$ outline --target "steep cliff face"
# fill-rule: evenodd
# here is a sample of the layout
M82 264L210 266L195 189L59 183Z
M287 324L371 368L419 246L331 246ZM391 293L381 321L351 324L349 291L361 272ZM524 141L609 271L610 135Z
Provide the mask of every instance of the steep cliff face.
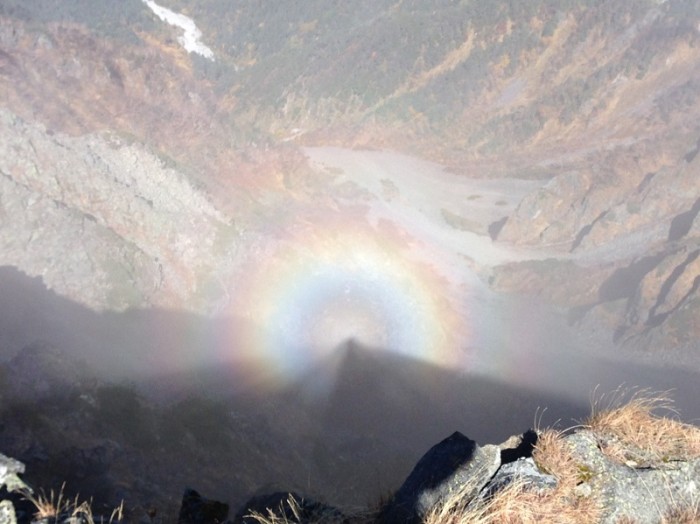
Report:
M559 266L567 275L556 279L556 271L549 272L530 264L508 266L496 270L494 280L497 287L544 293L564 305L578 307L572 318L591 315L615 328L617 342L628 341L630 345L667 347L692 346L698 335L697 323L692 320L700 314L699 275L695 261L700 244L700 187L698 183L697 134L690 133L675 143L668 136L658 143L658 149L648 146L634 159L625 158L629 153L613 153L584 171L572 170L555 176L541 189L526 196L498 233L498 241L542 247L559 252L569 262Z
M0 7L0 88L2 92L2 262L43 277L52 288L100 309L158 304L213 311L226 299L226 274L273 230L287 229L300 210L337 206L338 189L329 178L310 171L294 144L394 147L439 160L465 176L522 178L547 181L490 230L497 244L545 252L553 261L521 262L483 269L496 289L537 293L575 310L572 318L599 318L615 327L621 340L653 330L671 345L690 343L695 335L692 319L699 305L694 254L698 248L700 67L700 6L692 0L614 0L466 3L412 2L307 3L286 9L249 3L171 1L165 7L191 17L212 55L188 54L179 28L168 25L141 0L97 11L89 3L10 2Z
M17 266L31 276L41 276L48 286L60 293L100 310L156 305L202 311L216 310L226 298L226 276L236 252L242 227L236 221L246 224L252 204L250 189L260 182L249 176L256 171L263 179L286 162L279 154L253 151L243 158L244 145L237 145L229 122L217 115L216 104L227 105L225 100L216 101L207 79L196 78L188 59L144 32L142 40L92 32L84 24L50 19L45 25L7 16L0 21L0 83L4 101L0 118L1 225L2 264ZM138 23L132 28L140 34Z
M59 292L99 309L121 309L152 304L167 304L170 299L196 296L204 273L213 266L224 264L236 234L234 225L196 190L183 174L168 166L157 156L137 144L128 145L115 134L89 134L73 137L60 133L50 133L41 125L28 123L5 110L0 117L2 190L1 210L3 263L17 266L34 275L41 275L49 286Z

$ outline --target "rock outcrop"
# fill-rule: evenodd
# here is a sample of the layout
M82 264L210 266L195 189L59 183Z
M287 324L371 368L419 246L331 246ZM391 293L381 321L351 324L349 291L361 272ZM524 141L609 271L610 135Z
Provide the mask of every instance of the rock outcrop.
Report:
M698 315L700 304L697 255L700 250L700 231L697 218L700 207L696 179L700 158L687 152L692 136L679 137L680 146L669 137L657 143L656 148L640 147L635 165L620 163L607 155L607 167L599 166L600 173L574 171L558 174L541 189L525 198L499 231L498 241L542 247L568 256L551 256L549 268L538 262L508 265L495 271L494 283L498 288L540 293L568 307L575 307L614 328L618 342L632 340L635 345L651 346L658 342L668 347L690 346L698 335L695 324L687 320ZM577 276L567 285L565 274ZM653 342L642 338L650 335Z
M671 459L657 463L640 463L630 460L623 462L611 458L602 451L601 441L607 437L583 429L566 437L566 443L570 448L580 475L580 482L576 489L577 497L598 497L602 508L600 522L611 524L626 520L641 524L652 524L661 522L664 518L673 523L674 515L697 510L698 490L700 483L700 459L682 460Z
M694 522L698 517L698 486L700 482L700 428L653 416L634 398L629 406L614 409L610 419L592 417L591 424L565 434L549 430L538 432L530 430L499 445L482 446L457 432L434 446L423 456L398 490L379 511L343 511L295 492L279 492L256 496L240 507L233 520L228 520L228 505L202 496L192 489L185 489L177 522L183 524L254 524L260 522L387 524L423 523L438 524L450 518L498 523L506 516L517 519L521 514L543 522L614 524L624 521L645 524L664 522ZM58 522L80 524L94 518L91 508L86 504L60 505L55 513L51 513L55 499L33 498L31 489L18 477L26 470L23 463L0 454L0 487L11 493L20 493L36 504L41 503L46 517L37 512L31 523ZM153 512L140 513L122 505L112 513L110 522L165 522ZM29 523L25 510L18 519L11 498L0 501L0 524ZM632 419L642 426L631 428L624 425ZM647 447L650 442L657 442L659 447Z
M495 474L500 465L500 449L495 446L480 447L475 442L456 431L454 434L437 444L425 454L382 512L379 519L383 524L418 524L424 521L431 509L459 493L466 499L470 499L477 495Z
M31 493L30 488L20 479L19 475L23 474L25 470L24 464L12 458L6 456L0 453L0 492L5 491L11 494L24 492ZM0 501L0 524L17 524L17 518L14 506L11 500L8 499Z
M237 233L233 223L213 206L185 175L145 148L127 142L115 135L89 135L76 138L58 133L49 134L45 128L25 121L3 108L0 112L0 136L5 137L0 148L0 189L3 196L0 206L0 245L3 255L0 264L19 266L29 274L41 276L49 287L96 309L124 310L129 307L173 303L207 293L202 288L213 267L225 265Z
M403 484L377 515L354 519L339 512L335 514L324 508L328 520L319 520L320 512L290 512L288 507L304 497L289 493L257 498L254 506L259 515L293 518L295 522L308 523L321 522L440 523L446 520L490 522L537 520L543 522L613 524L625 521L643 524L665 522L695 522L698 517L698 486L700 482L700 450L696 446L700 428L689 428L689 439L681 444L693 450L691 455L649 462L624 461L606 447L616 438L604 430L587 427L566 435L555 434L556 445L532 441L532 430L513 438L524 445L512 446L512 439L499 446L480 446L458 432L433 447L421 459ZM629 441L627 451L637 449ZM640 432L655 430L650 428L639 428ZM549 474L542 471L547 467L553 469ZM258 522L239 519L235 522ZM507 458L507 462L501 463L500 457Z

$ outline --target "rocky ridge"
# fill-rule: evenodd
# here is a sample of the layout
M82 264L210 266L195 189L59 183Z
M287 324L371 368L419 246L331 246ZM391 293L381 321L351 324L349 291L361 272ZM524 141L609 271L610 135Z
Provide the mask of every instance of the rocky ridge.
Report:
M402 485L379 510L349 513L291 492L279 492L255 497L241 507L233 520L228 520L228 505L208 499L191 489L185 489L177 520L178 524L297 522L301 524L326 523L397 523L488 522L508 522L616 523L621 521L639 523L690 522L697 518L698 483L700 479L700 429L650 417L649 425L634 437L617 428L586 427L565 435L547 430L536 432L532 430L512 437L502 444L482 446L458 432L432 447L420 460ZM38 512L33 519L24 509L17 517L10 498L0 502L0 522L5 524L49 522L51 518L72 524L87 522L93 517L89 506L61 507L43 517ZM24 464L0 454L0 487L6 486L7 493L20 493L35 501L31 489L17 476L24 472ZM654 431L663 426L676 447L674 455L667 455L664 449L669 443L660 444L658 449L641 449L632 438L643 438L644 431ZM130 516L122 507L111 515L109 522L165 522L152 511ZM682 431L684 440L679 441L674 429Z
M225 503L236 512L233 522L256 522L245 515L283 509L294 522L445 522L445 512L495 512L493 523L499 521L496 503L520 504L517 511L525 511L533 489L545 522L616 522L625 516L647 523L696 501L700 470L700 431L693 426L657 416L669 414L665 401L633 394L628 404L603 399L591 417L576 429L561 433L551 428L525 432L498 445L480 445L459 432L435 446L417 464L411 441L421 442L423 451L445 427L458 426L484 436L487 422L481 414L490 408L492 418L512 428L511 414L497 400L501 394L510 409L529 393L516 390L507 398L504 385L475 384L466 390L461 379L413 366L396 359L381 359L356 347L345 353L338 386L321 402L294 401L323 370L316 370L292 389L250 397L208 397L199 384L192 390L171 391L166 401L147 396L143 389L154 388L154 378L144 384L112 383L98 379L85 364L46 343L29 345L0 367L0 433L4 453L27 465L24 480L40 494L64 485L64 500L91 499L94 515L109 515L118 506L125 522L171 523L180 515L214 511L220 516ZM558 417L579 414L575 405L559 406L543 397L535 405L550 407ZM446 405L445 388L471 400L462 407L467 414ZM379 509L353 510L389 489L395 492ZM434 415L423 426L415 424L412 406L419 402ZM27 520L36 509L15 497L16 507ZM188 511L180 509L180 496L187 487ZM530 410L519 418L521 427L532 419ZM549 517L560 512L567 517L559 520ZM211 386L221 395L221 386Z
M649 416L644 413L648 426L634 429L636 436L619 426L596 426L594 415L591 424L565 434L545 430L536 432L532 430L512 437L502 444L481 446L458 431L432 447L420 460L402 485L376 513L344 515L331 507L306 500L295 492L254 498L241 508L233 522L247 524L290 521L304 523L330 522L391 524L395 523L504 522L615 523L621 522L644 523L696 522L698 516L698 482L700 470L699 428ZM676 453L666 454L668 442L652 448L639 447L646 431L652 432L665 429ZM635 411L640 397L631 400L631 406L619 406L606 413L618 414Z

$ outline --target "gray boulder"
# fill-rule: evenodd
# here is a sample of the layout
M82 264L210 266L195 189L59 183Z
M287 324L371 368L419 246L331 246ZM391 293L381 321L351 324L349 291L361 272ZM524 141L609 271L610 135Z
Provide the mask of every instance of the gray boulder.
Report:
M413 470L380 515L380 521L384 524L419 524L433 507L446 501L458 492L465 503L474 498L491 479L500 466L500 448L492 445L480 447L473 441L459 432L455 433L431 448L419 461Z
M508 463L501 466L484 490L483 496L487 497L508 486L514 481L522 481L524 485L525 489L537 492L544 492L548 490L553 489L557 486L557 481L554 476L542 473L537 467L534 461L530 456L526 458L520 458L513 462Z
M521 481L526 489L540 493L556 487L557 481L555 477L542 473L532 459L532 455L538 440L538 435L536 431L530 429L519 435L514 435L499 445L501 461L501 466L479 495L479 499L487 498L493 495L498 491L504 489L514 481Z
M18 477L26 470L24 464L12 458L6 456L0 453L0 489L4 488L10 493L24 492L30 494L32 490ZM0 503L0 524L16 524L17 520L15 510L12 501L3 499Z
M673 522L673 513L697 503L700 487L700 459L685 461L675 461L638 467L632 464L623 464L609 458L600 449L600 436L586 430L581 430L567 437L581 469L586 472L586 481L579 485L579 495L584 496L594 495L600 498L603 505L602 523L614 523L631 520L638 524L649 524L661 522L663 518Z
M538 440L538 434L534 429L529 429L522 434L509 437L506 441L499 445L501 452L501 463L505 464L516 461L521 458L526 458L531 457Z
M29 488L19 477L19 475L24 473L25 469L24 464L12 458L6 456L0 453L0 488L5 487L8 492L17 492L22 490L32 492Z

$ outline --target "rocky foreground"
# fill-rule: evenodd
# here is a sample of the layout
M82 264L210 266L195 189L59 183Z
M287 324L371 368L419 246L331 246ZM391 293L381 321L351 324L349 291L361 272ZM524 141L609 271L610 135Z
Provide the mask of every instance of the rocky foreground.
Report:
M670 408L666 399L637 392L622 405L619 395L600 410L596 408L585 424L570 431L529 430L498 445L481 446L457 431L427 451L398 490L376 507L363 510L341 510L292 492L267 493L252 498L230 518L228 504L207 499L192 489L185 490L177 519L178 524L234 523L238 524L315 523L381 523L385 524L494 522L560 522L647 523L698 522L700 517L700 429L657 414ZM38 494L19 478L26 471L23 463L0 454L0 479L5 499L0 504L0 524L61 522L75 524L98 522L172 522L166 518L146 511L132 512L122 504L107 515L94 516L89 504L62 500L59 494Z

